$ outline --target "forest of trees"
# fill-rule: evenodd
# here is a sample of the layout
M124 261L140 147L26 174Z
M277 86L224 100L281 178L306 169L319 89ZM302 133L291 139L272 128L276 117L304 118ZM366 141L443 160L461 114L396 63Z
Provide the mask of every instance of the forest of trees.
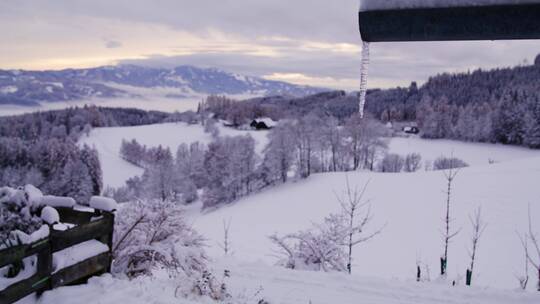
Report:
M431 78L420 88L414 83L408 88L372 91L368 94L367 110L384 122L391 121L416 121L420 127L424 138L449 138L468 141L523 145L536 149L540 148L540 81L540 55L534 65L500 69L488 71L477 70L471 73L453 74L443 74Z
M85 202L93 195L100 194L103 188L102 173L97 151L90 147L76 145L79 137L89 132L94 127L121 126L129 126L161 122L169 116L164 113L152 112L130 109L119 109L92 107L84 107L55 111L41 112L16 116L0 117L0 185L17 187L27 184L32 184L42 189L45 193L72 197L81 202Z
M346 171L361 169L389 172L398 172L402 170L413 172L420 168L420 155L398 156L402 163L400 167L390 170L379 165L379 160L386 155L387 145L383 137L387 129L374 119L360 119L358 115L351 116L341 126L337 119L331 116L321 117L313 113L296 120L283 120L268 133L269 141L262 154L256 152L256 142L250 135L232 137L222 136L212 130L213 140L207 145L196 142L190 145L182 144L175 153L164 147L147 147L134 140L124 140L121 146L120 155L124 159L146 170L141 177L135 177L127 181L126 186L116 190L110 189L110 194L120 201L138 199L157 199L187 203L194 201L197 197L199 188L203 190L201 199L205 208L231 202L269 186L286 182L290 178L306 178L315 173Z
M497 69L486 71L480 70L458 74L443 74L432 77L420 88L414 81L408 88L398 88L382 90L369 90L367 96L366 111L383 122L413 121L418 124L424 138L448 138L467 141L500 143L526 146L537 149L540 147L540 64L540 55L534 65ZM342 124L352 115L358 112L358 98L356 93L348 94L342 91L334 91L298 98L281 96L265 97L238 102L222 97L213 96L199 107L199 111L207 111L215 113L217 119L224 119L236 126L244 124L255 117L269 117L275 120L302 117L310 113L315 114L320 117L333 116Z

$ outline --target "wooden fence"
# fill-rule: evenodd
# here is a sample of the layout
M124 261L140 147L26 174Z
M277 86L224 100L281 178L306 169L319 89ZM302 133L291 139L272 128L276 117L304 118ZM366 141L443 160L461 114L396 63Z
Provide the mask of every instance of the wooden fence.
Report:
M62 223L71 223L77 225L72 228L64 231L55 230L51 227L49 236L34 243L11 247L0 251L0 268L14 263L21 262L24 258L37 255L36 273L29 278L13 284L0 292L0 304L12 303L34 292L40 294L44 291L66 285L79 283L94 275L98 275L110 271L112 256L111 252L114 223L114 213L100 211L88 212L79 211L69 208L57 208ZM91 240L97 240L108 246L108 251L79 262L73 265L54 272L52 261L54 253L73 246Z

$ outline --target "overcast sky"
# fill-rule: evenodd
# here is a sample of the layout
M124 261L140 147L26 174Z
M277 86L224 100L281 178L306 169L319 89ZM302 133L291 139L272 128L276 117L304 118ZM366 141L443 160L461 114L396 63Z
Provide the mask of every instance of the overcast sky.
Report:
M359 81L360 45L357 22L358 0L41 0L0 0L0 69L55 69L89 67L122 63L168 67L183 64L190 64L203 67L215 67L238 73L303 84L349 89L354 89ZM424 82L429 76L442 72L465 71L477 68L505 67L534 61L534 57L540 52L540 41L505 41L499 42L397 43L371 44L370 87L406 86L412 81Z

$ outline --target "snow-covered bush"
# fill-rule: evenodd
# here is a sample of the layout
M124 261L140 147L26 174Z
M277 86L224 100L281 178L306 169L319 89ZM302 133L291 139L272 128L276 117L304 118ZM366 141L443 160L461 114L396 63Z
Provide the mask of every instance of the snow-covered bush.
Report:
M177 294L185 297L194 296L208 297L214 300L221 301L230 298L224 279L219 281L207 267L208 259L204 249L205 239L186 223L183 217L183 210L179 204L157 200L150 200L146 201L139 201L122 204L115 223L113 250L114 259L113 264L113 273L118 276L125 276L129 278L140 276L152 276L155 271L161 269L166 270L168 274L178 282Z
M412 153L405 156L404 169L407 172L415 172L419 170L421 166L421 162L422 158L420 154L418 153Z
M182 210L177 204L155 200L127 203L123 205L116 219L113 252L115 258L113 269L115 273L123 273L130 277L135 277L141 275L151 275L153 269L160 267L173 272L182 272L187 276L204 271L207 258L203 250L204 240L201 236L185 223L182 216Z
M323 271L346 271L347 259L347 255L343 246L343 239L347 230L345 224L345 218L339 215L331 215L325 219L323 224L319 225L315 225L310 229L282 236L274 235L270 236L270 240L279 248L279 253L284 257L278 261L279 265L292 269Z
M433 170L444 170L460 168L467 167L469 166L466 162L458 158L454 157L446 157L442 156L438 158L433 162Z
M400 172L403 168L405 161L403 157L397 154L387 154L382 160L379 165L379 170L382 172L396 173Z
M20 240L12 232L17 230L27 234L31 234L38 230L42 225L43 221L40 217L39 201L40 193L35 187L29 185L23 188L17 189L6 187L0 188L0 246L8 247L19 244Z

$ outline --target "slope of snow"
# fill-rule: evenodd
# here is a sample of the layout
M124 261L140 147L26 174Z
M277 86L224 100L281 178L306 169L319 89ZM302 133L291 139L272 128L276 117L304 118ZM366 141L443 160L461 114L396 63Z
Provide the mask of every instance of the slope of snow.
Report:
M420 153L422 157L422 166L425 161L432 162L439 157L444 156L448 157L452 155L463 160L472 166L487 165L491 162L500 162L517 159L540 156L540 152L520 147L478 143L467 143L451 140L427 140L416 137L404 137L392 138L389 142L389 152L393 153L397 153L403 156L410 153Z
M124 185L125 181L130 178L138 175L142 175L143 170L123 160L119 155L122 139L130 140L135 139L141 144L151 147L156 147L160 145L170 148L174 155L179 145L183 143L189 144L193 142L197 141L207 144L211 141L211 136L204 132L204 128L200 125L190 125L183 123L167 123L144 126L128 127L99 128L92 130L89 136L84 136L78 143L95 147L98 151L103 172L104 184L113 187L118 187ZM267 132L261 131L242 131L220 126L220 135L227 136L232 136L250 134L257 141L257 151L260 153L266 144L267 140L266 138Z
M467 252L470 242L471 229L468 217L478 206L482 206L482 212L488 226L481 240L475 267L474 285L512 289L518 286L515 275L523 272L523 252L516 232L526 229L527 204L531 204L533 214L536 218L535 229L540 232L540 190L537 185L540 178L540 157L533 158L519 159L496 164L471 167L461 170L454 184L451 214L454 229L461 231L451 244L449 251L449 280L463 281L466 269L470 262ZM363 172L348 173L351 183L362 185L370 180L366 198L372 199L374 219L372 227L377 228L386 225L382 234L355 249L353 271L359 274L387 278L412 278L416 272L416 260L420 260L431 268L431 278L436 278L443 247L440 230L443 226L445 199L445 179L441 171L389 174ZM223 252L217 244L222 241L223 233L220 223L224 220L231 220L230 237L236 257L244 261L264 261L271 264L276 261L268 236L274 233L284 234L308 228L313 221L319 222L329 213L340 209L334 193L344 191L345 173L315 175L306 180L280 186L246 198L234 204L206 214L192 216L195 228L210 240L210 254L220 256Z
M417 283L408 281L387 280L335 273L330 274L287 270L258 263L241 263L235 260L219 260L215 269L217 275L224 269L230 270L231 278L225 281L234 300L227 303L258 303L261 298L271 303L290 304L334 304L356 304L360 303L377 304L436 304L445 303L452 304L473 303L477 304L538 303L540 296L536 293L512 292L481 288L450 287L433 283ZM139 278L131 281L114 279L109 274L96 278L91 278L87 285L64 287L46 292L37 303L42 304L74 304L93 303L110 304L117 303L144 304L149 303L172 304L217 303L207 299L186 299L174 296L178 282L170 279L165 275L154 278Z

